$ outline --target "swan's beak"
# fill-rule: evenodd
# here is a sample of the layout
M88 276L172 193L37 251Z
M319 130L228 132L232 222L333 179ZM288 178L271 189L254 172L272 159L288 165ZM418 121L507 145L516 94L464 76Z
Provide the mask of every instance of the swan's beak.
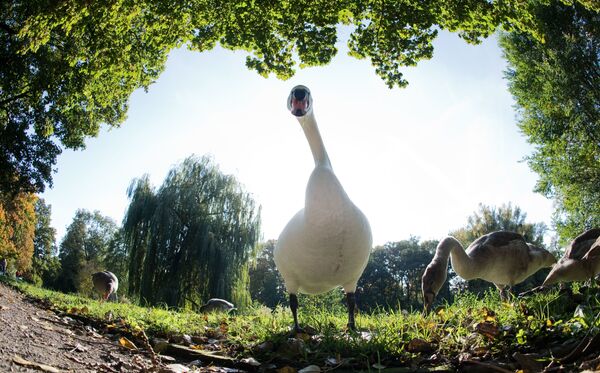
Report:
M301 117L305 115L309 112L311 103L310 96L310 92L308 88L304 86L295 86L292 90L288 99L288 108L292 114L298 117Z
M300 101L293 98L292 97L291 106L291 110L292 114L298 117L304 116L306 114L308 106L306 101Z
M428 292L424 292L423 297L424 295L424 304L425 312L428 313L431 311L431 307L435 298L435 294L431 292L427 291Z

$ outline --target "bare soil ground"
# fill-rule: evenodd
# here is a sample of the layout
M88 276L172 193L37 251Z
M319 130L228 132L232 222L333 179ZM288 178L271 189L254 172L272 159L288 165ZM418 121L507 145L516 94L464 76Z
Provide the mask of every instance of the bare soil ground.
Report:
M117 336L112 337L100 335L93 328L66 316L62 317L31 302L25 296L0 282L0 372L132 372L149 371L153 366L148 357L139 352L129 350L119 345Z

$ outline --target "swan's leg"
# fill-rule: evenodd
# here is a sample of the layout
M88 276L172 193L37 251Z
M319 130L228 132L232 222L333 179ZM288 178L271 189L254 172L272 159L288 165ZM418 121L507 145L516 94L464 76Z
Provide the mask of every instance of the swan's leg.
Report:
M355 308L356 302L355 293L353 292L351 293L346 293L347 300L348 314L348 326L347 324L348 329L354 331L356 330L354 312L355 314Z
M503 301L507 301L507 299L505 291L505 285L495 284L495 285L499 291L500 295L500 300Z
M508 300L513 300L515 297L512 291L512 287L513 286L509 285L505 288L507 299Z
M297 314L298 306L298 302L297 295L293 293L290 293L289 299L290 303L290 308L292 312L294 323L294 331L300 333L298 332L302 332L302 330L299 326Z

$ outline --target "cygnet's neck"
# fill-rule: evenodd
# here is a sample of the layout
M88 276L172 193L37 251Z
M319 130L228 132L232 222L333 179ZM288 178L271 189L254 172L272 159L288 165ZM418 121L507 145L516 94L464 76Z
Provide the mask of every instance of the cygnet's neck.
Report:
M297 118L304 132L310 147L315 163L315 167L324 166L331 168L331 164L329 159L321 136L312 110L302 117Z
M472 279L476 277L476 269L473 264L472 260L466 253L460 242L453 237L449 236L444 239L438 246L436 250L436 256L438 255L447 257L451 256L451 264L454 271L462 278L466 280Z

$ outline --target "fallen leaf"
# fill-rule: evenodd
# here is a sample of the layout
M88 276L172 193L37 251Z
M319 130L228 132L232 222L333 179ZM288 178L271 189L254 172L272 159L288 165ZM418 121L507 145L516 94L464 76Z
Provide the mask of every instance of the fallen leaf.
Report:
M496 337L499 333L499 329L497 324L491 322L485 321L487 322L482 322L475 325L475 331L491 339L495 339Z
M496 321L496 317L492 315L488 315L485 317L485 321L488 322L494 322Z
M294 338L288 338L285 342L280 345L278 352L288 357L292 357L303 356L307 350L306 344L303 340Z
M413 338L408 344L406 348L410 352L416 353L417 352L427 352L435 350L431 343L419 338Z
M585 315L585 306L579 305L576 308L575 312L574 310L574 317L579 317L583 318Z
M168 341L166 339L156 338L152 340L152 346L155 353L162 353L166 351L168 349L169 345ZM194 345L189 347L194 348Z
M88 313L89 311L88 307L86 306L85 306L80 309L80 313Z
M129 340L125 337L121 337L119 340L120 345L126 348L134 350L137 349L137 348L134 343Z
M90 331L92 332L88 332L88 335L94 338L102 338L102 335L94 331Z
M298 339L300 339L306 342L310 340L310 335L307 333L299 332L298 334L297 332L295 337Z
M185 373L190 371L190 368L180 364L169 364L162 368L159 372L160 373Z
M190 335L184 334L182 336L182 342L187 345L191 345L193 342L193 341Z
M201 367L203 364L202 360L199 359L191 361L188 365ZM161 356L162 357L165 355Z
M528 316L530 313L530 311L525 304L525 303L520 302L519 305L521 312L526 316Z
M74 347L70 352L75 352L73 351L80 352L84 352L88 350L88 348L81 345L82 344L77 343Z
M321 370L319 366L315 365L310 365L298 371L298 373L314 373L321 372Z
M328 357L325 361L326 365L334 366L339 364L339 359L338 359L334 357Z
M361 331L358 336L362 339L366 341L370 341L372 338L372 334L369 332L365 331Z
M304 333L311 335L315 335L318 334L318 333L317 329L309 325L304 325L303 329Z
M219 328L222 334L227 334L228 330L228 324L224 321L223 320L220 324Z
M176 358L172 357L168 355L162 355L161 353L160 358L161 362L164 363L174 363L176 362Z
M375 369L381 370L386 368L387 367L383 365L378 363L376 363L371 366Z
M298 371L294 368L289 366L284 366L284 367L277 369L277 373L295 373Z
M244 358L240 360L243 363L247 364L251 366L255 366L256 367L261 365L262 364L255 359L256 358L250 357L248 358Z
M13 360L14 363L20 365L28 367L34 367L42 370L46 372L55 373L60 373L60 370L54 367L47 365L28 361L17 355L14 355Z
M270 341L266 341L264 342L259 344L253 347L253 350L254 352L262 354L271 352L274 348L274 344Z
M476 347L476 348L472 350L474 356L478 356L479 357L483 356L489 352L489 350L485 347L483 347L479 346L481 347Z
M527 371L534 372L539 372L543 370L544 366L541 362L537 361L535 355L531 354L522 354L516 351L512 356L518 363L522 369Z

